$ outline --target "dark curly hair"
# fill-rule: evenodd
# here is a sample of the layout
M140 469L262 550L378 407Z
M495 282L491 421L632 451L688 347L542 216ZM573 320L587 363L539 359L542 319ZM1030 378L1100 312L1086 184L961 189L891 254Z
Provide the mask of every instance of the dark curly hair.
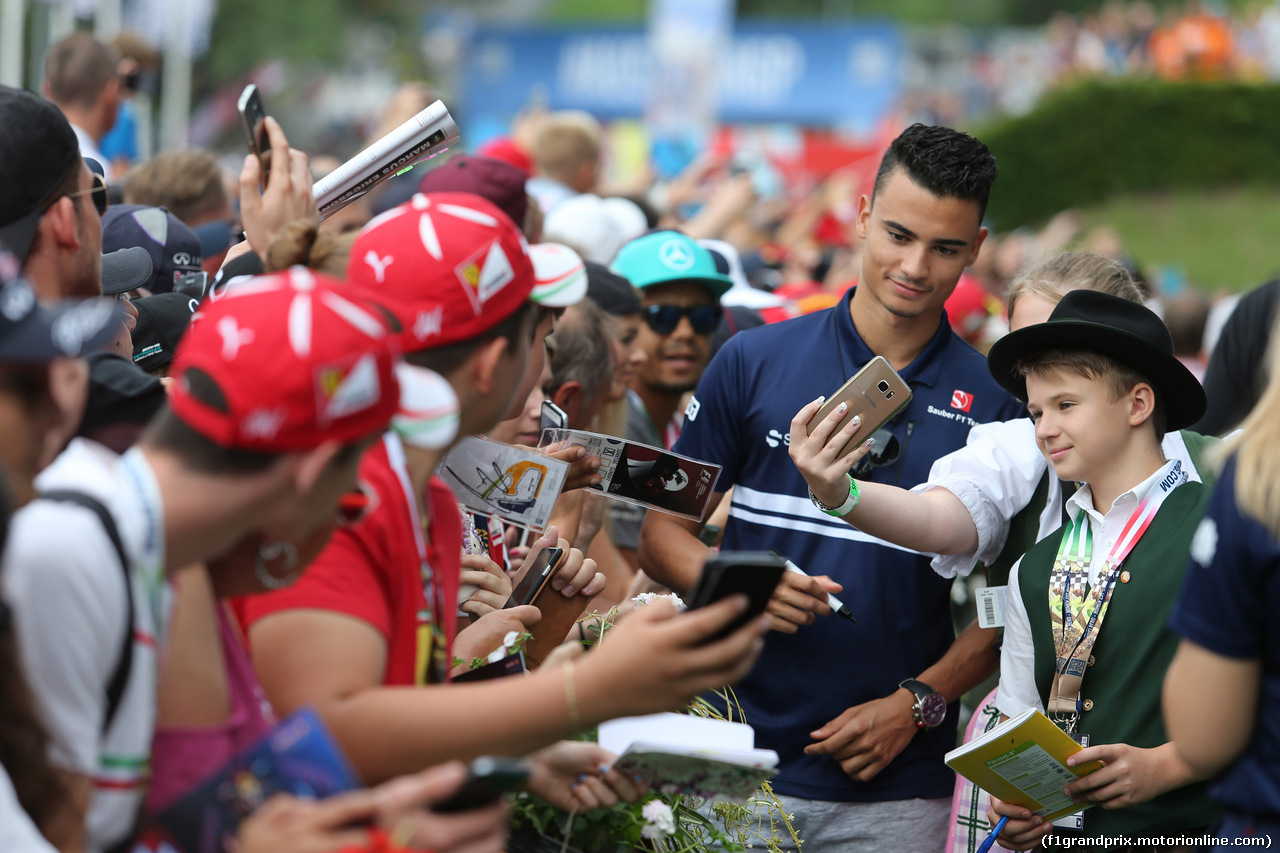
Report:
M981 219L985 214L991 187L997 175L996 161L987 146L973 137L950 128L916 123L905 130L892 142L880 164L873 187L872 202L891 174L901 167L913 181L939 198L956 198L978 202Z

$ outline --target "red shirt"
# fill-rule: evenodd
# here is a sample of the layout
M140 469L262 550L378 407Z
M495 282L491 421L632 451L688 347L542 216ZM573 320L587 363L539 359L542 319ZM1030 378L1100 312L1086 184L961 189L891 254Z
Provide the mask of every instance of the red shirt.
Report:
M430 478L426 500L430 514L424 568L415 534L418 524L417 513L409 498L408 472L403 468L403 450L398 438L389 432L362 460L359 478L375 497L370 513L356 526L337 530L328 546L291 587L248 599L242 609L246 626L270 614L293 609L323 609L355 617L373 626L387 642L387 662L384 685L416 685L442 680L451 667L453 637L456 631L458 590L462 542L462 522L455 496L440 479Z

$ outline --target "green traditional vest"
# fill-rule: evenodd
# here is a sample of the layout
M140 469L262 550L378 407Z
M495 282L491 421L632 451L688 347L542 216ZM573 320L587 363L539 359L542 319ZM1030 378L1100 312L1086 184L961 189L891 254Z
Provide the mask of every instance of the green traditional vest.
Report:
M1000 553L988 568L988 586L999 586L1007 584L1011 568L1037 541L1040 517L1045 508L1050 488L1059 486L1051 466L1044 473L1027 505L1011 518L1005 545ZM1180 434L1187 449L1189 458L1201 480L1208 486L1212 486L1216 479L1220 466L1220 459L1211 461L1206 457L1209 451L1221 444L1221 439L1203 435L1183 429Z
M1090 735L1090 744L1122 743L1141 748L1154 748L1168 741L1161 708L1161 685L1180 639L1166 627L1187 567L1190 543L1213 489L1201 483L1188 482L1171 493L1124 564L1131 577L1128 583L1117 582L1082 685L1082 699L1093 700L1092 710L1082 712L1077 730ZM1217 819L1219 812L1208 796L1208 782L1178 788L1143 804L1117 810L1089 809L1084 816L1085 834L1137 837L1205 826ZM1029 619L1035 654L1035 679L1042 701L1046 700L1054 674L1055 653L1048 611L1047 590L1062 531L1049 536L1028 551L1018 570L1020 590Z

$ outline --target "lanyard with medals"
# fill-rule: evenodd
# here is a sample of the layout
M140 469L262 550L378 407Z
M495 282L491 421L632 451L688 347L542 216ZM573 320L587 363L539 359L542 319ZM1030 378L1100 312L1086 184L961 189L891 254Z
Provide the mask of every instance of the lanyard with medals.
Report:
M1081 510L1067 526L1058 551L1048 589L1050 619L1056 651L1055 672L1046 709L1053 720L1068 734L1073 734L1083 707L1080 697L1083 676L1102 625L1121 565L1145 532L1166 498L1187 479L1179 460L1172 460L1160 469L1155 483L1137 505L1098 572L1097 584L1087 590L1093 537L1087 512Z
M382 438L389 462L404 492L411 520L416 549L418 553L423 594L422 606L417 613L417 652L414 671L415 684L442 683L447 679L447 667L445 660L447 644L442 624L443 604L440 598L440 590L429 562L422 520L408 471L408 465L401 438L389 430Z

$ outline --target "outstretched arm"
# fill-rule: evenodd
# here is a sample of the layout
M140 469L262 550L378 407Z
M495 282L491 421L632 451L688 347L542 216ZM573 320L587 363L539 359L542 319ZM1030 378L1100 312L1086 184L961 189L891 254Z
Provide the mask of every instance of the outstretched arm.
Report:
M856 506L842 517L847 523L880 539L921 552L940 554L964 553L976 550L979 545L977 529L967 508L953 493L945 489L933 489L920 493L885 484L857 481L859 498ZM861 422L857 415L840 427L848 407L843 404L815 426L811 421L823 402L819 398L801 409L791 423L791 458L818 500L828 506L837 507L844 503L850 491L849 471L873 448L869 441L860 442L853 450L841 457L836 454L860 430Z

